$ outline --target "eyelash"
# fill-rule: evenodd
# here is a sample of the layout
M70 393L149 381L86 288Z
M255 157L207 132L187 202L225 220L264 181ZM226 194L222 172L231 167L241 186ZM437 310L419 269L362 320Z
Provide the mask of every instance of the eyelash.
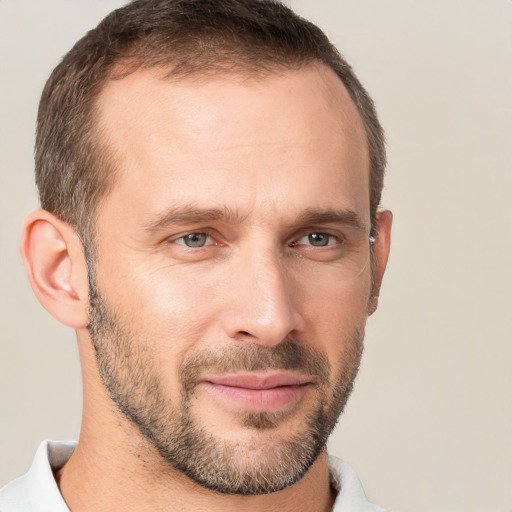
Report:
M288 247L306 246L318 248L331 247L335 245L339 245L340 241L338 237L330 233L319 231L312 231L300 236L297 240L290 243ZM186 243L187 237L190 241L194 237L199 237L203 236L207 239L215 240L213 236L206 232L196 231L198 232L191 232L180 236L171 241L188 248L192 249L196 248L199 249L214 245L223 245L219 243L206 243L206 241L201 245L189 245ZM315 245L312 243L300 243L302 239L309 238L309 242L312 242L311 237L315 236L319 237L319 241L321 241L321 237L327 237L327 243L324 245Z

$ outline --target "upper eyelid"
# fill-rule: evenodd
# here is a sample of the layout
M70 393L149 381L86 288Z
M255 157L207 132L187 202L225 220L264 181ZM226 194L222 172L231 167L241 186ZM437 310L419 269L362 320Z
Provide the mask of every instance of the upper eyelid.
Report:
M178 240L183 239L191 235L205 235L208 237L213 239L214 238L210 233L203 231L192 231L175 237L171 237L175 240Z
M189 235L196 234L204 234L212 238L216 238L219 236L214 234L214 230L207 228L202 228L198 229L193 229L184 231L177 234L166 236L163 241L174 241L185 237Z
M332 226L311 226L313 227L308 227L297 229L294 234L289 238L296 238L296 239L312 234L316 233L320 234L324 234L339 238L344 238L344 231L352 230L356 228L344 226L340 227Z

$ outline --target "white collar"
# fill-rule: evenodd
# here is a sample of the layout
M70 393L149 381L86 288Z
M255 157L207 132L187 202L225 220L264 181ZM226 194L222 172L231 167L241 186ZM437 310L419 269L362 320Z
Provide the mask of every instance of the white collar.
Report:
M0 510L8 512L29 512L37 510L37 512L69 512L55 480L53 470L60 468L69 458L73 452L76 445L76 442L65 442L43 441L38 448L29 471L21 477L11 482L0 490Z
M329 457L329 471L331 480L331 484L338 493L333 507L332 512L386 512L386 510L370 503L367 499L360 480L355 471L349 464L331 455Z
M39 512L69 512L55 481L53 472L64 465L74 451L76 443L72 442L43 441L39 446L30 469L27 474L13 481L0 490L0 510L16 512L31 512L35 510ZM332 485L338 493L332 512L385 512L385 510L368 502L360 481L354 469L347 463L333 456L329 456L329 468Z

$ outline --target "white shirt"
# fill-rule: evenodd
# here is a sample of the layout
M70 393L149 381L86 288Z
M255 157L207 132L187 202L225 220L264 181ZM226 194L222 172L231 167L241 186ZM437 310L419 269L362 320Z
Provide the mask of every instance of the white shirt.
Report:
M76 444L75 442L65 442L43 441L38 448L32 464L27 474L11 482L0 490L0 512L69 512L69 511L55 481L53 471L63 466L72 454ZM387 512L383 508L375 506L368 502L359 479L351 466L335 457L329 456L329 465L332 484L338 493L332 512Z

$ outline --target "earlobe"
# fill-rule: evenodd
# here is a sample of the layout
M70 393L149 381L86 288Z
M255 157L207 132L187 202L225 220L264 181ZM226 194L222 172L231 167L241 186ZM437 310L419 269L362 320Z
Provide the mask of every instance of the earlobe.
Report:
M87 326L88 287L87 268L81 243L78 236L73 228L50 213L44 210L36 210L29 215L24 223L20 249L23 262L32 288L36 296L45 309L60 322L75 329L83 328Z
M373 249L374 253L372 291L368 303L368 315L373 314L377 308L381 284L386 267L388 259L390 248L391 230L393 217L391 211L387 210L377 213L377 219L375 229L375 241Z

